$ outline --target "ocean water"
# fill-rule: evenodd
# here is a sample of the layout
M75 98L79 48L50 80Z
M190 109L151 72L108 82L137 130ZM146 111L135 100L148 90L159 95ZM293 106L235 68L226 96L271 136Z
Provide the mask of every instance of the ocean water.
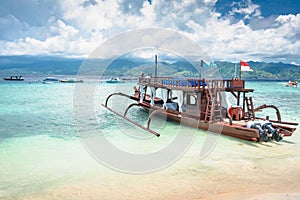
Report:
M157 138L149 133L135 127L116 116L101 106L107 95L113 92L121 91L132 95L133 82L118 85L102 83L95 78L87 78L83 84L95 87L94 96L94 113L97 124L93 121L82 129L79 134L78 125L74 116L74 89L76 84L65 84L61 83L47 84L42 84L39 77L30 77L29 81L21 82L0 82L0 198L16 197L21 199L25 196L39 195L71 185L94 184L106 188L115 185L126 187L131 184L137 187L136 184L147 183L154 177L156 181L162 182L166 180L160 177L173 176L192 177L196 174L204 174L208 172L214 174L231 173L231 169L244 170L258 166L262 169L269 168L268 163L272 163L279 166L281 162L300 161L299 151L300 133L299 128L292 137L286 137L281 143L255 143L224 136L219 136L215 145L211 149L210 153L204 158L199 159L199 154L206 138L209 133L162 120L154 119L152 126L161 133L161 137ZM88 135L90 131L106 137L114 145L127 152L137 154L149 154L160 150L174 141L178 132L178 126L182 132L189 132L195 135L190 146L170 164L164 166L159 170L143 175L132 175L128 173L123 173L104 165L96 160L90 149L83 144L81 137L95 137ZM300 122L300 88L285 87L283 82L247 82L246 87L255 89L253 95L255 107L264 104L274 104L280 109L284 121ZM146 125L147 114L133 107L128 114L129 117L141 123ZM124 110L129 100L114 100L110 105L119 110ZM274 110L267 110L267 115L274 116ZM82 132L87 134L82 136ZM187 179L186 184L190 184Z

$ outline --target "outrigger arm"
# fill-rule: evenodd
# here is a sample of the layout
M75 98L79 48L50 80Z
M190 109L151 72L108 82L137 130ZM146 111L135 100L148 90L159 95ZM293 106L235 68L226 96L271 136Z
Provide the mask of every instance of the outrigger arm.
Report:
M147 122L147 128L150 129L150 127L151 121L153 116L157 114L162 113L167 115L166 112L166 110L164 109L159 109L154 111L153 111L150 115Z
M272 105L268 105L264 104L254 109L254 112L260 111L262 109L268 108L272 108L276 110L277 120L277 122L281 123L281 115L279 110L276 106Z
M123 96L124 96L133 100L135 99L131 98L133 97L126 94L118 92L119 93L113 93L111 94L106 98L105 105L101 104L105 107L107 107L108 101L111 97L116 95Z
M272 108L276 110L277 120L273 120L267 119L271 122L283 124L292 125L298 126L299 123L295 122L288 122L282 121L281 115L279 110L276 106L272 105L268 105L264 104L254 109L254 112L257 112L263 109L268 108ZM260 118L256 117L256 118L260 119L264 119L262 118Z
M110 111L122 118L135 125L153 134L158 137L161 135L155 131L151 129L150 130L151 115L148 120L147 127L144 126L138 123L127 117L126 116L127 113L130 108L134 106L145 106L141 103L134 103L129 105L126 109L124 113L125 114L121 114L113 110L112 108L108 107L108 102L111 97L116 95L121 96L123 96L133 100L136 100L133 97L120 92L118 93L113 93L108 96L105 102L105 104L101 104Z

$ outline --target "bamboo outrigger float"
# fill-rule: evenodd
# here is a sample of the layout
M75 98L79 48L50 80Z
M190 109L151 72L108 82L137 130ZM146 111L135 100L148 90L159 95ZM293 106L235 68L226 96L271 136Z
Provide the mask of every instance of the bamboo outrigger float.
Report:
M157 63L154 77L146 76L141 76L138 81L139 89L135 88L134 95L129 95L122 93L114 93L108 96L103 106L112 112L125 119L137 126L159 137L160 134L151 129L151 121L154 116L159 115L165 115L170 120L182 123L188 126L206 130L214 131L218 133L246 140L257 141L257 142L264 141L266 142L272 140L279 141L286 136L291 136L296 129L298 123L282 121L279 109L273 105L264 105L254 108L252 98L247 95L255 90L245 88L245 81L239 78L222 80L187 78L157 77ZM148 119L147 126L144 126L127 117L128 110L136 105L146 111L151 112ZM116 95L128 98L135 102L130 104L123 113L119 113L108 106L108 103L111 97ZM256 113L266 108L270 108L276 110L277 119L271 121L268 116L265 118L257 118ZM225 93L233 95L236 100L236 106L226 108L226 102ZM161 97L155 96L159 88L162 94ZM213 124L213 129L209 128Z

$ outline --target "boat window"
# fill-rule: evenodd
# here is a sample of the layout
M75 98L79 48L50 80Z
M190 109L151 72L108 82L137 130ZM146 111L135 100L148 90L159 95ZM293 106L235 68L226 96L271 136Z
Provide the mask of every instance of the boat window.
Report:
M197 95L195 94L187 94L187 105L197 105Z

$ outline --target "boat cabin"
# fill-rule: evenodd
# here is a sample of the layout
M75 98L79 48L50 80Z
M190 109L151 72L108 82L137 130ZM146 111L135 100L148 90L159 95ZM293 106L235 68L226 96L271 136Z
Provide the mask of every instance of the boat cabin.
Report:
M157 106L176 111L186 113L205 121L222 121L224 117L229 115L234 120L249 119L254 117L252 98L248 98L246 94L255 90L251 89L245 89L245 81L237 78L220 80L209 80L193 78L188 78L184 79L180 78L162 77L140 77L138 84L140 87L140 92L139 94L140 102L144 102L143 98L147 96L148 92L151 94L150 97L151 106ZM235 97L237 106L233 107L229 110L226 100L226 92L230 93ZM155 101L157 88L161 90L162 101ZM150 87L150 92L148 91Z

